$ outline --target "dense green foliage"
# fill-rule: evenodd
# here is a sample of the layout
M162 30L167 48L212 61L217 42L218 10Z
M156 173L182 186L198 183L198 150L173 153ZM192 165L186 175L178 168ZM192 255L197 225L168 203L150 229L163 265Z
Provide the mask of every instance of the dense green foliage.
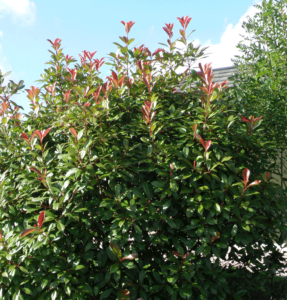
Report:
M180 32L185 49L184 53L177 51L175 41L171 41L173 24L166 24L165 30L169 36L167 50L159 49L152 53L143 46L129 50L128 46L134 41L127 36L134 22L124 23L127 35L121 38L125 45L118 45L121 55L111 54L112 76L104 83L98 75L102 60L93 59L94 54L84 50L80 64L67 68L76 60L63 54L60 39L52 43L51 60L40 81L43 85L40 89L33 87L27 90L32 109L24 123L9 96L22 87L13 83L4 88L1 74L1 91L2 103L0 132L1 154L0 226L1 232L0 255L0 299L142 299L146 300L175 299L249 299L246 281L258 281L263 272L272 277L281 264L274 242L282 243L286 232L285 200L277 191L279 186L269 181L268 156L274 148L260 129L265 120L258 115L248 124L227 108L225 101L225 86L212 83L212 70L207 64L198 74L188 68L186 73L178 74L174 71L177 67L190 62L203 55L203 51L186 42L185 31L190 19L186 17L180 19L183 28ZM235 269L222 267L219 259L226 260L227 252L229 259L252 268L253 274L243 267L239 280L229 280L238 274ZM190 83L186 93L179 93L174 90L188 73ZM272 257L259 262L269 250Z
M264 122L261 124L265 134L270 141L275 141L278 150L284 152L287 147L287 89L286 91L287 65L286 47L287 35L286 31L287 25L287 0L265 0L255 6L259 11L251 18L242 25L245 30L245 37L238 47L242 53L234 61L237 72L234 83L234 87L231 91L233 108L237 107L241 114L248 116L256 114L263 116ZM286 177L280 165L278 165L277 174ZM282 164L286 164L287 161L282 152ZM278 152L274 153L278 156Z

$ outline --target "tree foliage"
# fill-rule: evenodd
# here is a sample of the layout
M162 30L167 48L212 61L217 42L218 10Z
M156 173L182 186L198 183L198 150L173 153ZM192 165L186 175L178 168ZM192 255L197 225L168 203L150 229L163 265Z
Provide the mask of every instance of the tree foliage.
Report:
M265 0L261 3L256 5L257 13L242 24L245 31L244 39L239 43L238 47L242 53L234 61L237 72L235 76L234 87L232 90L232 106L237 108L241 114L248 116L256 114L263 116L264 120L262 126L264 133L270 141L275 141L278 149L284 151L287 146L287 92L286 88L287 68L286 44L287 38L286 32L287 24L287 0ZM282 170L275 171L283 177ZM275 155L278 157L277 150Z
M285 199L277 193L278 186L269 181L268 156L274 147L259 129L265 120L258 115L249 119L239 117L225 105L225 83L220 85L212 82L211 65L200 66L200 72L196 73L189 66L184 74L177 74L174 69L203 55L203 50L187 43L185 33L190 17L179 18L182 27L179 41L185 45L184 54L176 48L176 41L172 41L173 24L166 24L165 30L169 37L167 44L153 52L143 45L130 51L129 46L134 40L128 36L134 22L123 22L127 35L120 38L125 45L117 44L121 54L110 53L112 70L105 83L99 76L103 59L94 59L95 52L83 51L78 64L74 58L63 54L60 39L50 41L52 48L49 66L40 78L41 87L26 89L32 108L25 122L21 121L17 104L12 102L10 95L22 88L22 83L4 86L1 74L1 102L0 151L0 234L0 292L2 299L175 299L246 299L247 290L229 277L237 271L221 265L228 255L229 259L243 264L240 279L258 280L259 272L271 273L282 266L273 242L281 243L286 232ZM196 87L187 89L186 94L175 91L187 74L191 74ZM262 258L270 251L271 257L267 260ZM245 268L251 267L253 274Z

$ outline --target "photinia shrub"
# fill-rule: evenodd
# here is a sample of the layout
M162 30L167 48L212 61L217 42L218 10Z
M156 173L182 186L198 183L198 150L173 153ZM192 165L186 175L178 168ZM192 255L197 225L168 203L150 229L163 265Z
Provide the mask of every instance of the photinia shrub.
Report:
M211 65L200 66L199 73L192 70L192 64L204 54L204 49L187 42L186 30L191 18L178 18L182 27L179 39L172 41L173 24L166 24L165 30L169 37L167 43L152 53L147 47L129 48L134 39L128 37L134 22L123 22L127 34L120 38L124 45L115 42L121 53L110 53L111 75L104 81L100 76L100 69L105 60L94 58L96 52L83 51L78 64L72 56L62 54L61 39L50 41L52 48L49 66L39 81L43 86L26 89L32 110L23 121L17 104L11 101L11 96L23 88L23 82L3 85L4 78L1 74L0 179L0 299L150 299L249 299L243 280L253 281L263 272L272 274L282 266L274 243L282 244L286 233L285 198L278 192L279 186L269 181L270 172L268 160L274 148L260 131L261 116L237 116L224 105L226 82L219 84L213 82ZM242 263L242 269L222 265L227 259ZM187 69L183 73L175 72L180 67ZM263 258L267 253L271 255L269 259Z

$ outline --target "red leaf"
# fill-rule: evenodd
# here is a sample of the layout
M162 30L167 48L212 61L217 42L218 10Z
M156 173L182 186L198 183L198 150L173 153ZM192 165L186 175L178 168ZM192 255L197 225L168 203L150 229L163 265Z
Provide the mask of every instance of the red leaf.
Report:
M21 134L21 138L29 142L29 138L28 138L27 134L23 133Z
M248 185L247 187L248 187L260 184L261 180L255 180L255 181Z
M88 107L92 104L91 103L87 102L83 104L83 106Z
M97 105L98 104L99 104L97 101L99 94L102 88L102 86L98 86L97 90L95 90L97 91L92 93L92 94Z
M34 171L36 173L42 177L43 176L41 172L36 168L34 167L30 167L30 170Z
M0 229L0 241L2 238L2 231Z
M228 81L229 80L226 80L220 84L221 87L225 87L223 86L227 87L229 86L225 86Z
M49 39L46 40L48 41L53 45L55 44Z
M247 183L248 183L250 174L250 170L246 168L243 170L243 176L245 187Z
M126 289L124 290L120 290L120 292L123 296L127 296L131 293Z
M85 98L89 90L89 86L87 86L84 91L84 96Z
M172 253L173 255L182 257L183 255L176 251L172 251Z
M74 69L70 70L67 66L66 68L71 75L71 80L74 81L76 77L77 73L77 69Z
M77 138L77 132L74 128L70 128L70 132L74 135L75 138Z
M270 174L270 172L267 172L266 176L267 180L269 180Z
M220 238L220 232L217 231L217 237L212 236L211 240L211 244L212 243L216 240Z
M42 141L45 137L45 136L49 133L52 128L48 128L43 134L42 137Z
M181 18L177 17L177 18L181 24L184 29L186 29L189 23L192 18L191 18L188 16L184 17Z
M42 211L39 216L38 221L38 223L39 231L42 226L45 219L45 211Z
M119 86L122 87L124 82L125 76L124 74L119 80Z
M211 145L211 140L210 140L205 143L205 142L201 137L200 143L201 141L201 143L205 149L205 152L207 152L207 151Z
M209 140L208 142L207 140L206 147L206 151L210 148L211 144L211 140Z
M249 119L244 116L243 117L242 115L241 120L247 122L251 122L250 119Z
M256 118L254 121L254 123L258 122L262 117L263 116Z
M64 97L67 103L69 102L69 99L71 90L69 89L64 95Z
M144 82L148 89L150 89L150 85L144 76L143 78L142 78Z
M131 28L135 23L136 22L131 21L127 22L121 21L121 23L125 26L125 30L127 34L128 34Z
M114 81L118 82L118 78L117 74L113 71L112 72L112 76Z
M158 54L160 52L165 52L165 50L161 48L159 48L153 52L152 55L152 56Z
M21 237L23 237L31 233L32 232L38 230L35 228L30 228L29 229L25 229L23 232L22 230Z
M42 133L40 131L36 130L35 130L32 135L31 138L31 142L32 140L35 135L41 140L42 138Z
M51 86L46 86L45 89L54 96L54 91L56 83L55 81L54 84Z

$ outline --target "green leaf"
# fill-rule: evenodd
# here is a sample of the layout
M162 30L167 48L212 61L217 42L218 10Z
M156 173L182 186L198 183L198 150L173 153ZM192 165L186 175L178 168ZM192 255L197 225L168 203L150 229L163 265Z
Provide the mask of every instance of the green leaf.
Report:
M144 182L143 184L143 188L145 193L147 196L147 197L149 201L152 197L152 190L150 186L147 182Z
M105 290L101 295L100 299L105 299L109 297L113 290L112 288Z
M237 234L238 228L237 224L234 224L232 229L231 232L231 236L233 237Z
M172 179L170 181L170 189L175 192L178 191L179 187L176 181Z
M138 188L134 187L133 186L132 191L134 194L142 199L144 199L144 197L142 193Z
M76 270L80 270L86 268L84 265L76 265L74 269Z
M22 266L19 267L21 271L27 274L29 274L28 270Z
M110 273L113 273L118 271L119 269L119 265L120 264L117 263L113 264L110 268Z
M204 221L210 225L214 225L217 224L217 221L213 219L207 219Z
M48 285L49 281L49 279L47 278L43 278L41 281L41 286L42 290Z
M31 295L33 295L32 291L28 288L24 288L26 287L22 288L22 289L24 292L25 293Z
M92 248L93 246L93 245L90 241L85 247L85 252L86 252Z
M250 228L249 225L243 223L241 224L243 229L249 232L250 232Z
M126 151L129 147L129 141L125 139L124 138L123 144Z
M175 222L169 218L167 218L166 221L170 227L175 228L177 227Z
M61 221L57 221L56 224L57 222L57 227L59 231L64 231L65 230L65 226L62 222L61 224Z
M139 273L139 281L141 285L145 277L145 271L143 270L142 269Z
M153 151L153 148L150 144L148 147L148 154L151 155Z
M217 212L221 212L221 207L217 202L216 204L215 202L214 207Z
M184 147L183 150L183 154L185 158L187 158L189 154L189 148L188 147Z
M97 286L95 287L94 288L94 295L97 296L99 292L99 287Z
M116 198L119 198L121 194L121 187L118 183L115 187L115 190Z
M200 247L196 249L195 254L196 255L198 255L203 252L203 251L205 247L205 245L201 245Z
M171 114L174 114L175 110L175 108L172 104L169 109L170 109Z
M75 90L82 98L84 96L84 92L81 87L74 87L71 89Z
M71 290L70 286L66 285L65 284L64 289L66 294L70 296L71 294Z
M58 294L56 290L52 292L51 297L52 300L56 300L57 296L57 294Z
M120 259L122 255L121 256L121 251L119 247L116 243L112 242L110 244L110 248L112 249L119 259Z
M82 171L77 168L73 168L66 173L66 177L68 177L72 175L72 174L76 174L76 178L81 172Z
M85 129L83 129L79 131L77 135L77 140L79 141L82 137L84 135Z
M227 161L233 158L232 156L227 156L229 157L224 157L221 162Z
M202 215L204 211L204 209L203 205L201 205L197 208L199 209L197 210L200 215Z
M216 246L212 246L212 251L215 256L219 258L220 258L220 254Z
M153 185L153 186L161 188L165 186L166 182L164 181L154 181L150 183Z

